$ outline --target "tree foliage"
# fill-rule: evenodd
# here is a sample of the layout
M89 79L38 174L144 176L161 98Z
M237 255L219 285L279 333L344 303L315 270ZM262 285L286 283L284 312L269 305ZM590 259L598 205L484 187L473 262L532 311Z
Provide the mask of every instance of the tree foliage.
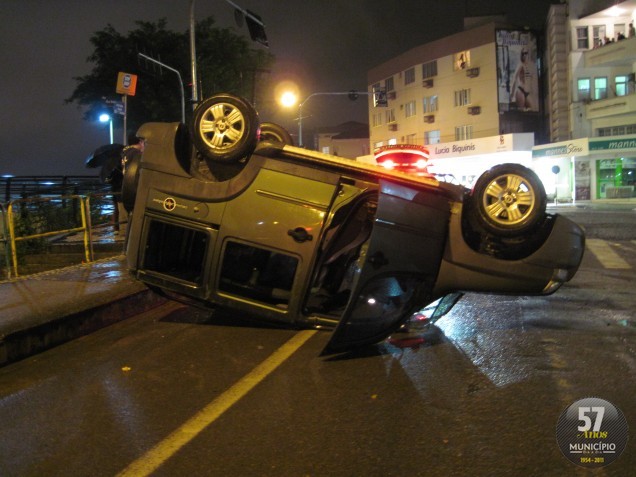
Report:
M140 57L137 53L142 53L178 71L184 84L187 114L191 113L191 71L189 31L179 33L166 29L166 19L160 19L156 23L136 21L136 28L124 36L109 24L104 29L93 34L90 40L95 50L86 60L94 65L90 74L74 78L77 85L71 96L65 101L85 108L84 120L95 121L100 114L111 109L106 101L121 101L121 96L115 92L117 78L119 71L138 75L136 94L127 98L127 131L135 131L143 122L158 121L181 121L181 86L175 73ZM258 86L255 82L259 76L255 73L270 68L274 60L272 55L264 51L251 48L245 38L237 35L228 28L216 28L213 16L196 23L197 73L199 77L199 95L204 98L221 91L242 95L253 100ZM114 115L115 122L124 117Z

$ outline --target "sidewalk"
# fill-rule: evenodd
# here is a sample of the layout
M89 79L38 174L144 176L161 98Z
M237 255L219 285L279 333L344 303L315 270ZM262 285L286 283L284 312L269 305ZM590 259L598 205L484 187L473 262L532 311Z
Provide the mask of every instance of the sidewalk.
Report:
M548 208L575 208L598 209L606 209L604 210L615 208L628 209L632 208L636 209L636 196L635 198L615 199L578 200L570 202L559 202L555 205L554 201L549 200L547 204Z
M128 275L124 255L0 282L0 366L22 359L119 321L161 304L164 300Z

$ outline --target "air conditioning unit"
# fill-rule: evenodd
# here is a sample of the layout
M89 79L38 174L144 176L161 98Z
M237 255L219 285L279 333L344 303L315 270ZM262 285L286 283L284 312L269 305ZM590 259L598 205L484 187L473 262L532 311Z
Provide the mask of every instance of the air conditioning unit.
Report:
M434 115L425 115L424 118L424 122L427 123L434 123L435 117Z
M387 93L387 98L390 100L395 100L396 98L396 93L395 91L391 91Z
M388 125L388 129L391 131L397 131L398 129L398 125L397 123L393 123Z
M478 67L473 67L475 68L470 68L466 70L466 73L467 77L471 78L478 77L480 73L480 68Z
M426 88L430 88L434 86L434 82L433 79L424 79L422 82L422 86Z
M472 106L467 108L469 109L467 110L469 115L478 115L481 113L481 109L480 106Z

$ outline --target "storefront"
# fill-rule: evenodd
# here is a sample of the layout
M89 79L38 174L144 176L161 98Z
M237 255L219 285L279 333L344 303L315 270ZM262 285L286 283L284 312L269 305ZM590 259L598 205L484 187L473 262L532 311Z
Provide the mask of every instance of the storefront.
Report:
M426 146L430 153L430 161L429 172L437 174L448 174L454 176L463 185L471 187L476 179L485 171L498 164L507 163L518 163L530 167L532 162L532 147L534 143L534 133L515 133L448 143L431 144Z
M429 160L427 171L452 182L459 183L470 188L481 174L495 165L505 163L519 163L531 168L532 161L532 149L534 142L534 133L512 133L498 136L494 136L447 143L430 144L422 146L428 150ZM376 164L376 160L374 155L356 157L358 161Z
M596 176L597 198L628 198L636 196L634 192L636 181L636 136L622 136L624 137L590 138L590 156L594 158L594 167Z
M532 147L532 167L543 182L549 197L554 200L555 196L560 203L576 200L590 200L635 197L634 188L636 180L636 136L623 136L584 138Z

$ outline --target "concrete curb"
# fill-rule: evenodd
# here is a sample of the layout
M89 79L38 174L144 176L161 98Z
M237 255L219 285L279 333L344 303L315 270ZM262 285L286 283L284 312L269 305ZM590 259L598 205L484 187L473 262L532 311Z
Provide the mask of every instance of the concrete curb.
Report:
M165 303L166 299L148 289L128 276L125 270L123 261L121 257L70 267L37 276L23 278L15 281L0 283L0 297L4 304L0 306L0 367L28 357L126 319Z

